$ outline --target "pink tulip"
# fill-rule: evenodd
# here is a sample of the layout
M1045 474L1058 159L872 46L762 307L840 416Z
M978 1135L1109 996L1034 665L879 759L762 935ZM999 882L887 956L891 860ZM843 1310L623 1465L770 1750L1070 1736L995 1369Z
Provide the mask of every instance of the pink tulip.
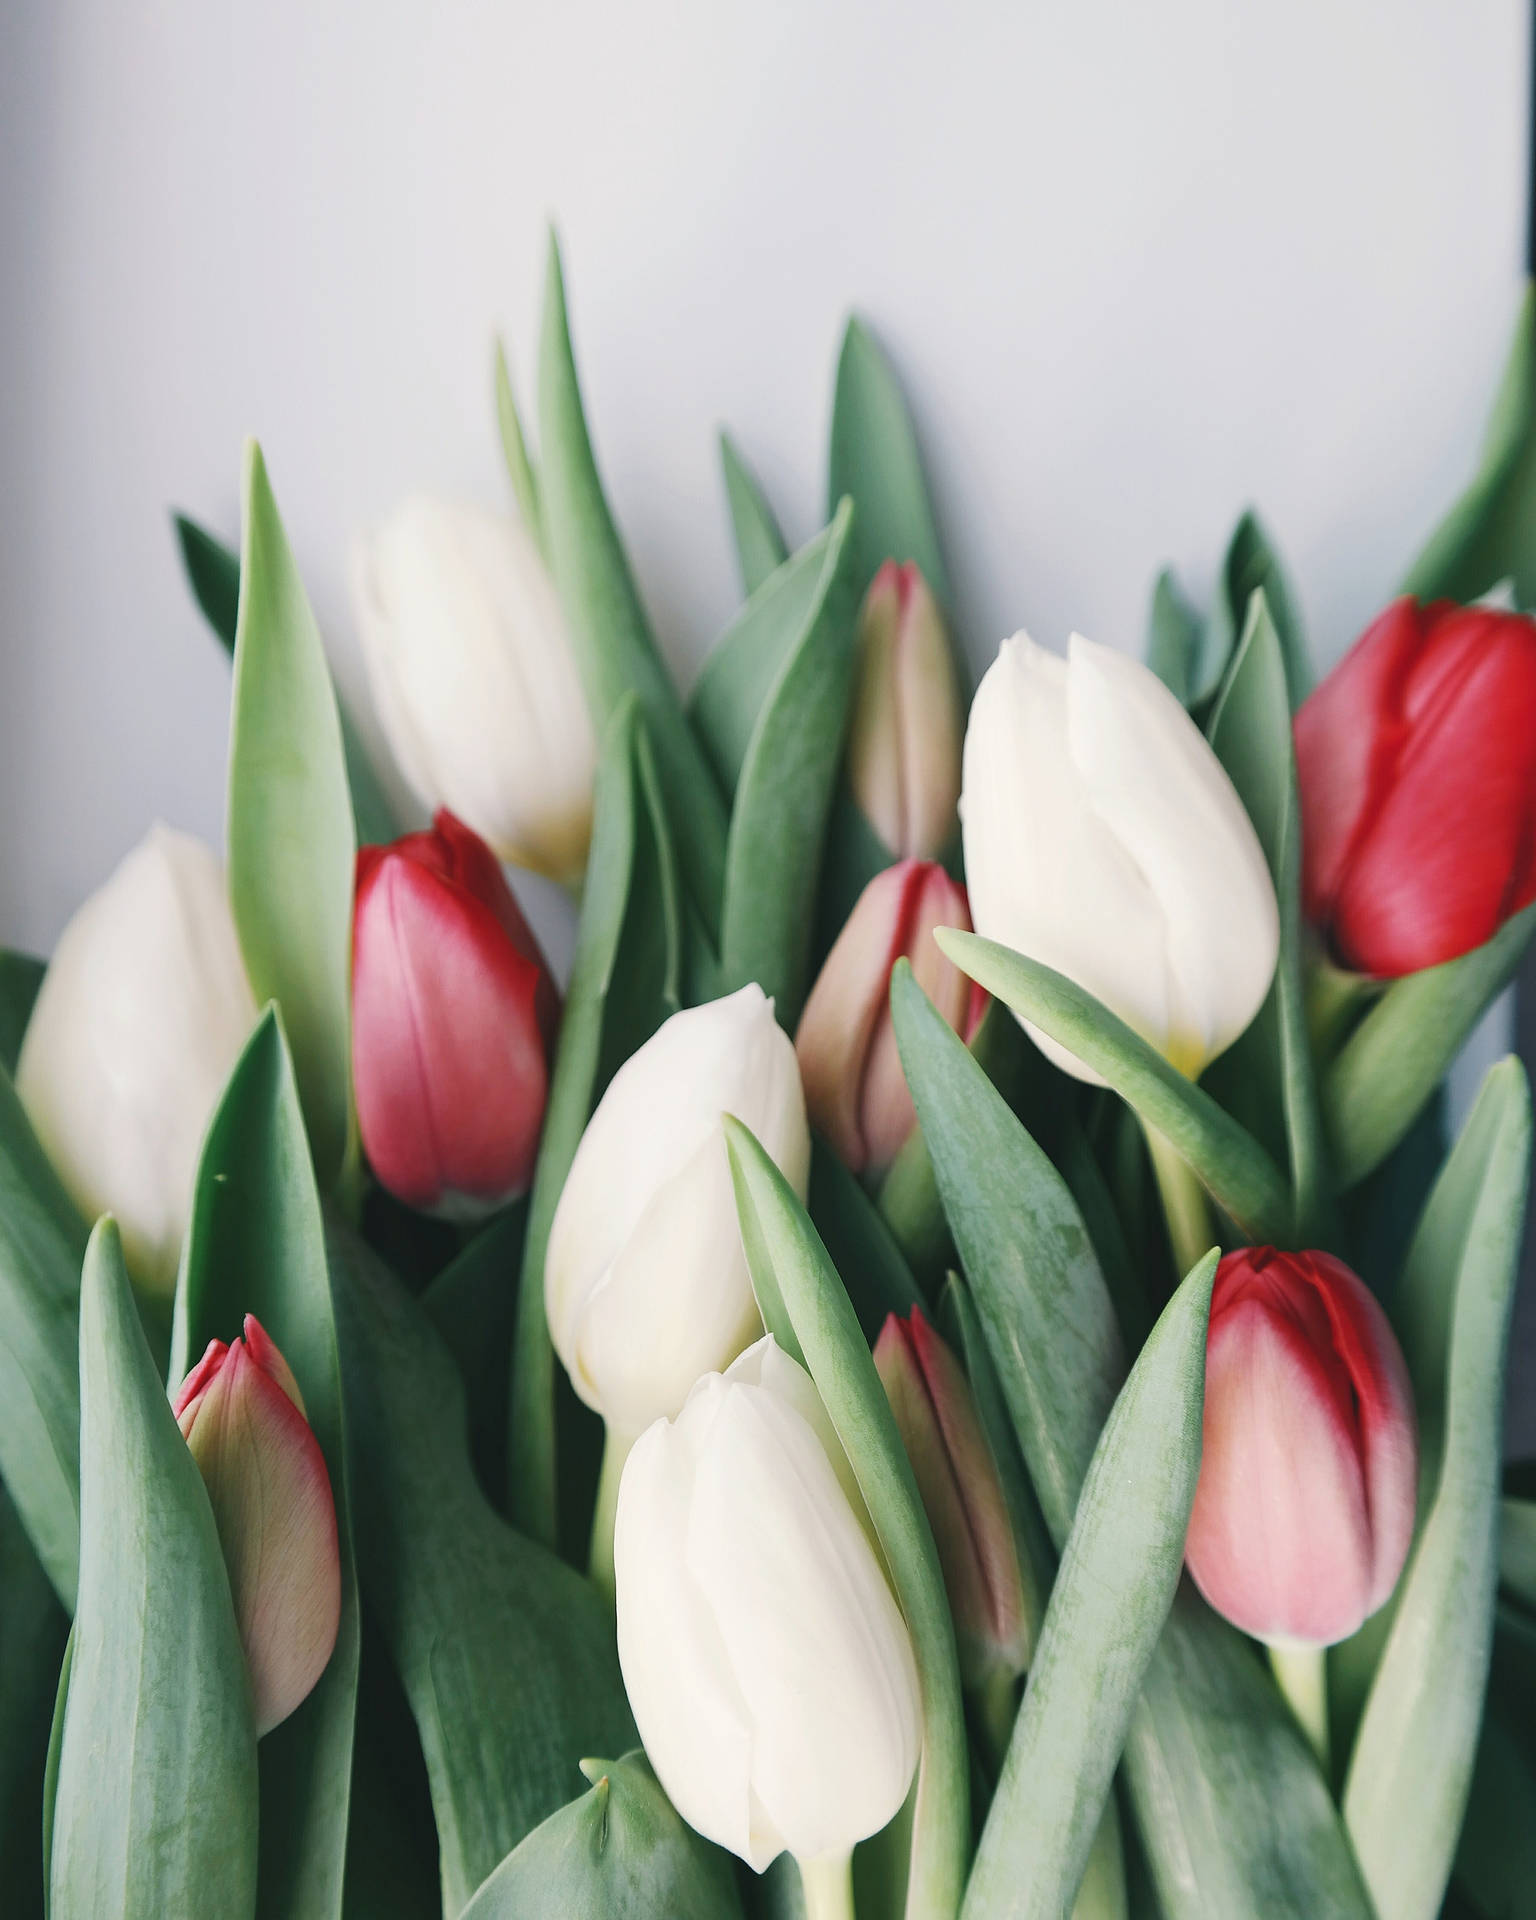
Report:
M969 1039L985 1007L987 998L942 954L932 934L935 926L971 927L965 891L935 863L908 860L877 875L864 890L826 960L803 1009L795 1043L810 1119L852 1171L878 1173L889 1165L912 1130L916 1116L898 1054L888 1006L889 977L896 960L907 957L918 980L953 1029Z
M413 1207L462 1219L478 1217L523 1193L530 1181L547 1099L550 1053L559 1012L559 994L491 849L447 810L439 811L432 831L409 835L387 847L365 847L358 856L353 969L355 1090L363 1146L376 1177L391 1193Z
M212 1341L202 1359L187 1377L173 1403L179 1426L202 1473L214 1514L248 1666L258 1735L265 1734L291 1714L308 1695L324 1671L336 1642L340 1609L340 1569L336 1513L325 1461L305 1416L301 1392L284 1358L254 1316L246 1315L243 1340Z
M1347 1638L1390 1597L1409 1552L1415 1518L1417 1440L1410 1382L1396 1339L1375 1297L1345 1265L1328 1253L1248 1248L1226 1255L1217 1272L1209 1323L1202 1463L1186 1546L1188 1569L1206 1599L1238 1627L1267 1643L1322 1646Z

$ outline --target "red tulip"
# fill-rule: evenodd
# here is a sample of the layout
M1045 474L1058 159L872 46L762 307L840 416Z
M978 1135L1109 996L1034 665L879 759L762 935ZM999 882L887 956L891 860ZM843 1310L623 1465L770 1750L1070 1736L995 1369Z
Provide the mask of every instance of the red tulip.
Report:
M1303 821L1305 910L1345 968L1392 978L1449 960L1485 943L1509 917L1536 899L1536 620L1486 609L1402 598L1383 612L1299 711L1294 725Z
M547 1096L549 1059L559 1012L558 995L544 960L489 847L445 809L438 812L432 831L408 835L387 847L365 847L358 855L353 971L355 1089L363 1145L379 1182L408 1205L460 1218L473 1218L523 1193L530 1182Z
M250 1678L257 1733L264 1734L291 1714L310 1693L329 1661L337 1637L340 1609L340 1569L336 1512L324 1457L307 1423L301 1392L284 1358L254 1316L247 1315L242 1338L228 1345L215 1339L176 1395L173 1411L206 1484L226 1564Z
M1209 1323L1202 1463L1186 1545L1188 1568L1205 1598L1234 1624L1267 1643L1329 1645L1348 1636L1390 1596L1405 1562L1414 1529L1417 1445L1411 1390L1402 1355L1384 1313L1362 1281L1329 1253L1248 1248L1226 1255L1217 1271Z
M888 1007L889 975L898 958L908 958L920 983L953 1029L969 1039L987 999L941 952L932 936L935 926L972 928L965 891L935 863L909 859L878 874L865 888L825 962L805 1005L795 1041L809 1116L851 1170L879 1172L890 1163L913 1128L916 1117L898 1055Z

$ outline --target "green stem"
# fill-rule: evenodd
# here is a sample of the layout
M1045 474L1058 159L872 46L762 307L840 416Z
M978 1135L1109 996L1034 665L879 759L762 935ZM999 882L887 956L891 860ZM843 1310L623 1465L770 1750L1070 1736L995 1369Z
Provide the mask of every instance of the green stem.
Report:
M1319 1647L1272 1646L1268 1650L1271 1667L1281 1691L1308 1740L1325 1774L1330 1767L1326 1678L1326 1650Z
M1203 1187L1183 1157L1163 1134L1144 1122L1143 1127L1159 1190L1178 1274L1186 1276L1216 1241L1211 1210Z
M589 1554L589 1576L611 1602L615 1597L614 1534L618 1494L624 1466L634 1442L634 1436L620 1433L610 1424L606 1429L593 1520Z
M976 1725L994 1781L999 1777L1010 1741L1019 1703L1018 1679L1004 1667L997 1667L970 1691Z
M852 1856L850 1852L841 1856L829 1856L813 1860L797 1860L802 1882L807 1920L855 1920L852 1872Z

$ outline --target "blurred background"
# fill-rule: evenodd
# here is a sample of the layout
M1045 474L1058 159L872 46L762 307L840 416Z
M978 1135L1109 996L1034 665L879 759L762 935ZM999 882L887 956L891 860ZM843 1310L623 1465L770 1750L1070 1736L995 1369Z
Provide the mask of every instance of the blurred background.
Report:
M73 908L157 816L220 840L229 671L183 586L168 513L180 506L234 538L241 437L258 434L343 686L369 726L345 585L350 538L414 486L496 502L505 495L491 396L491 341L500 329L527 396L549 219L562 233L576 345L601 466L665 646L686 679L738 600L714 439L728 422L798 542L821 522L832 359L848 308L868 316L895 360L919 421L969 648L978 665L1019 625L1058 646L1072 629L1137 650L1152 577L1166 560L1203 596L1238 510L1257 504L1289 564L1320 660L1332 661L1391 590L1426 531L1467 476L1523 281L1531 24L1525 0L1303 0L1263 9L1234 0L918 5L829 0L461 4L7 0L0 100L0 943L46 952ZM1518 1438L1536 1448L1530 1285Z

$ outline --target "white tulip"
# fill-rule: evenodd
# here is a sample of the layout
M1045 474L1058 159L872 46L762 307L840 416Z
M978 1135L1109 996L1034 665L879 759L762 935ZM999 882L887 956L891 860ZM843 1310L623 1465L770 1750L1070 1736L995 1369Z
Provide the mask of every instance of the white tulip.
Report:
M762 1332L739 1229L721 1117L730 1112L750 1129L803 1198L809 1170L809 1137L800 1077L792 1043L774 1021L772 1001L752 984L730 996L674 1015L617 1071L582 1136L552 1223L545 1261L546 1310L553 1342L577 1393L626 1441L659 1417L676 1414L698 1376L726 1365Z
M382 729L407 781L430 810L445 806L488 841L502 859L570 884L581 877L589 844L596 751L592 726L558 595L537 545L518 518L416 495L406 500L354 554L353 589L365 663Z
M1169 690L1141 662L1073 634L1065 660L1019 634L1004 643L977 691L965 740L961 810L971 915L977 932L1058 970L1094 995L1191 1078L1244 1032L1265 998L1278 960L1278 909L1266 857L1235 790L1207 741ZM1098 1077L1032 1025L1029 1031L1049 1057L1083 1081Z
M650 1762L673 1803L690 1824L761 1871L785 1848L803 1863L837 1861L895 1817L909 1790L922 1741L918 1685L909 1636L869 1537L867 1517L844 1455L809 1376L769 1336L750 1348L727 1371L698 1380L676 1421L657 1421L629 1455L619 1492L615 1546L618 1650L626 1689Z
M85 1217L115 1213L130 1267L145 1290L167 1296L172 1290L204 1132L257 1013L240 955L221 864L211 849L192 837L157 824L98 891L80 907L60 937L26 1031L15 1084L41 1142Z

